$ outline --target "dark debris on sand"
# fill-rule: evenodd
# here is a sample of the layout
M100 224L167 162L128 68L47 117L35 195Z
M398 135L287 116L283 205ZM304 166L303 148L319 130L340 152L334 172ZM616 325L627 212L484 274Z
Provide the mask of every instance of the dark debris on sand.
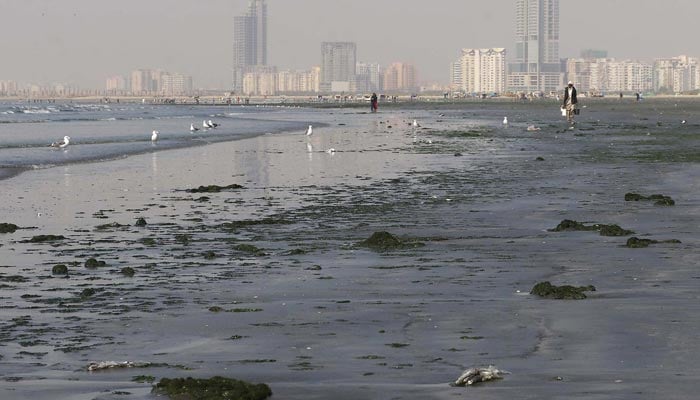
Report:
M376 232L369 238L359 243L358 246L368 248L372 250L380 252L400 249L420 247L424 245L423 243L412 241L408 241L400 239L396 236L386 231L379 231L381 232Z
M636 193L626 193L625 196L625 201L653 201L654 205L661 206L675 206L675 201L671 197L660 194L655 194L648 196L641 195Z
M153 388L153 393L166 395L172 399L223 400L263 400L269 398L272 394L270 387L265 384L254 384L238 380L216 376L209 379L181 378L172 379L164 378L159 381Z
M540 282L534 286L530 293L537 296L549 299L566 300L579 300L586 299L587 297L584 292L589 291L596 291L595 287L591 285L578 287L568 285L560 286L555 286L547 281L545 282Z
M244 187L238 184L230 184L232 185L224 186L213 185L203 186L199 186L198 188L188 189L187 188L186 192L191 193L219 193L223 191L232 190L244 189Z
M599 232L601 236L627 236L632 234L635 232L628 230L626 230L615 224L598 224L588 225L572 220L563 220L557 227L551 230L553 232L576 231L595 231Z

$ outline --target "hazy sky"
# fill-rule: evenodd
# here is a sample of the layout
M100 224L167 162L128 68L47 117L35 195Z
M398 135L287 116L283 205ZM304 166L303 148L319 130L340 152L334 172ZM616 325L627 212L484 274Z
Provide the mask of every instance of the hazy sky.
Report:
M246 9L246 0L0 0L0 79L45 83L57 81L77 83L83 86L103 88L106 77L140 68L159 68L193 75L196 87L229 87L231 74L233 17ZM395 61L416 63L421 81L447 82L450 62L454 61L463 47L505 47L511 52L514 45L514 0L268 0L269 16L269 61L281 68L304 69L320 64L320 42L325 41L355 41L358 45L358 60L386 64ZM700 56L697 21L700 12L700 0L561 0L561 57L577 56L582 48L606 48L612 57L647 59L685 54Z

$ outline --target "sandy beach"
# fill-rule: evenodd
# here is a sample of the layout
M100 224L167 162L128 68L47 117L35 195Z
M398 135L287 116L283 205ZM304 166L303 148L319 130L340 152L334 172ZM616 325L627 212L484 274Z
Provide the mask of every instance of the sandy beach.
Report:
M698 152L700 103L670 99L637 103L598 102L583 110L576 128L569 131L554 103L468 104L387 109L371 115L360 109L320 110L314 117L319 126L309 138L299 131L137 155L108 162L73 164L26 172L0 181L0 221L26 228L0 235L0 284L3 308L0 335L0 399L154 399L151 382L162 378L223 376L270 385L274 399L682 399L696 399L700 322L699 282L700 173ZM550 300L528 294L542 280L558 285L595 286L585 300ZM466 368L490 365L509 371L504 379L466 388L449 386ZM550 232L565 219L591 224L616 224L635 233L624 236L602 236L595 232ZM400 248L377 251L357 245L375 232L387 231L403 240ZM676 205L661 206L649 201L625 201L625 193L670 195ZM144 363L140 367L87 372L88 363L105 361ZM679 240L637 249L624 246L631 236L658 241ZM186 192L201 185L242 186L216 193ZM298 123L309 116L291 110L281 118ZM62 235L63 240L30 242L37 235ZM57 264L67 265L68 275L51 273ZM84 267L90 257L105 263L94 268Z

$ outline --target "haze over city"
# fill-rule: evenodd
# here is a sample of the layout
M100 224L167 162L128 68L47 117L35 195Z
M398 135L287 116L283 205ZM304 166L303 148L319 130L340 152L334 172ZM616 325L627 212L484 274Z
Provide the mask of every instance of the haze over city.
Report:
M248 0L208 0L205 6L195 2L166 0L103 2L84 0L64 0L59 2L46 0L6 1L0 2L4 22L0 27L0 33L5 39L0 47L4 56L0 79L45 83L55 81L69 82L85 87L102 88L106 77L139 68L161 68L193 75L196 87L224 89L231 85L233 17L245 11ZM447 84L449 78L449 66L463 48L505 47L511 56L514 43L514 0L481 1L443 0L436 2L413 0L269 0L269 63L283 68L304 69L320 63L320 43L324 41L352 41L357 43L357 60L385 64L404 60L416 65L419 81ZM589 0L585 2L561 1L560 56L576 57L583 48L605 49L615 58L648 59L686 54L700 56L700 43L687 32L700 12L700 3L692 0L657 1Z

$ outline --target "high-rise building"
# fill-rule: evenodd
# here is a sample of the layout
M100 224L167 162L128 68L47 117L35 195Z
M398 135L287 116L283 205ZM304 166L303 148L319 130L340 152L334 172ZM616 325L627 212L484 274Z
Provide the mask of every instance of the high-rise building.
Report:
M267 66L267 5L264 0L250 0L247 12L241 16L234 17L234 38L233 51L234 55L233 66L233 87L234 91L238 92L242 91L243 81L243 76L258 66Z
M367 63L357 62L356 71L357 93L370 93L379 91L382 87L382 77L381 68L378 63Z
M460 91L464 93L501 93L505 92L506 86L506 50L503 48L492 48L490 49L463 49L461 57L456 62L452 64L452 73L451 88L455 91Z
M700 61L696 58L685 56L680 56L671 58L656 59L654 63L654 90L659 92L678 93L700 89L700 83L698 80L698 71L700 68Z
M416 70L414 65L406 63L397 62L392 64L386 68L384 74L383 89L386 91L392 91L411 92L417 90L416 77Z
M323 42L321 48L321 64L320 91L325 93L334 92L356 92L356 44L351 42Z
M568 59L567 64L567 79L573 81L580 92L590 92L594 94L601 94L623 92L646 92L653 89L653 67L649 64L630 60L618 61L614 59Z
M559 89L562 83L561 68L559 57L559 0L516 0L516 41L514 61L510 66L508 81L509 90L521 92L551 92Z
M160 86L159 91L162 95L169 96L179 96L192 94L193 90L193 80L191 76L175 73L162 73L160 80Z

